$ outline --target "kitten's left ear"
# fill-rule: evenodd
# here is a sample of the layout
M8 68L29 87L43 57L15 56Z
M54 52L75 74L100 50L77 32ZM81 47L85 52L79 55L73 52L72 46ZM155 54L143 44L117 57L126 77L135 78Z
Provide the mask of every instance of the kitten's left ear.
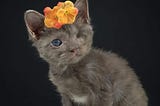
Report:
M76 21L84 23L90 24L89 10L88 1L89 0L76 0L75 5L76 9L77 7L79 11L77 17L76 16Z
M44 16L38 12L33 10L27 10L24 15L25 24L26 24L28 31L32 38L39 39L40 37L40 33L44 28Z

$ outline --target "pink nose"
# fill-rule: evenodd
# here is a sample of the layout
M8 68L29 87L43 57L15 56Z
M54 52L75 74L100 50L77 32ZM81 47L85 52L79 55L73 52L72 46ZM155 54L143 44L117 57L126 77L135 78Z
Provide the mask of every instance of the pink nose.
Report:
M80 53L80 49L78 48L74 48L70 50L70 54L71 53L75 56L79 55Z
M70 50L70 52L75 53L78 51L78 48L74 48Z

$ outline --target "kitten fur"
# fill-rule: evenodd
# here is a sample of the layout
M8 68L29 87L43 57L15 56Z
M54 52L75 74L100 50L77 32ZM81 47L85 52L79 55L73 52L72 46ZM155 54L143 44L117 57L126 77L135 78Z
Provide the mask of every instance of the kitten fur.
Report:
M69 25L65 25L59 29L50 28L46 28L44 24L44 16L41 14L33 10L26 11L24 17L27 28L29 33L29 37L33 44L37 49L41 57L46 60L49 64L49 78L52 83L57 86L58 91L62 97L62 105L65 106L147 106L147 102L148 100L144 90L132 68L128 67L128 62L120 57L116 54L110 52L102 51L103 50L93 48L92 45L93 31L90 22L88 7L88 0L77 0L74 5L79 9L79 13L74 24ZM58 47L51 45L51 41L54 39L60 39L63 43Z

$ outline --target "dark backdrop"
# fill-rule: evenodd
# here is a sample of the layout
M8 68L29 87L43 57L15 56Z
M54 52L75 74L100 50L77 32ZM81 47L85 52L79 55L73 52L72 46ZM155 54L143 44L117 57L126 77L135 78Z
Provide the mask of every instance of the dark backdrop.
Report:
M135 1L127 0L90 0L90 13L92 20L93 26L95 31L94 42L94 46L102 48L106 50L110 50L119 54L128 60L142 82L149 98L149 106L160 106L158 99L160 89L159 74L160 69L159 58L159 53L160 45L159 47L160 25L159 6L158 1L150 0L133 0ZM0 95L3 99L0 99L1 106L60 106L60 97L58 93L56 93L55 88L48 80L47 75L48 71L48 64L41 59L39 57L36 51L27 40L28 39L26 30L23 18L23 13L28 9L34 9L42 13L44 6L52 6L56 4L58 0L5 0L1 2L0 17L1 17L0 24L1 28L0 37L0 51L1 55L0 62L1 67L0 70L0 88L2 88L0 91Z

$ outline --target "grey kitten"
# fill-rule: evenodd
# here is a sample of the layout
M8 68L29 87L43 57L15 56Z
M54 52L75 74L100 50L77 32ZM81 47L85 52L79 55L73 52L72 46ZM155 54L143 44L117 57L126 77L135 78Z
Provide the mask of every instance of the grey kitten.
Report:
M46 28L44 24L44 16L41 14L33 10L29 10L25 12L25 17L24 15L26 25L29 33L29 37L33 44L37 49L41 57L46 60L49 64L49 78L52 83L57 86L58 91L62 97L62 102L63 106L147 106L147 102L148 100L143 88L138 79L132 68L129 67L127 61L126 61L115 54L110 52L106 52L98 49L94 49L91 45L92 45L92 41L93 33L92 26L90 25L90 21L88 9L88 0L76 0L75 6L79 9L79 13L74 24L70 25L65 25L60 29Z

